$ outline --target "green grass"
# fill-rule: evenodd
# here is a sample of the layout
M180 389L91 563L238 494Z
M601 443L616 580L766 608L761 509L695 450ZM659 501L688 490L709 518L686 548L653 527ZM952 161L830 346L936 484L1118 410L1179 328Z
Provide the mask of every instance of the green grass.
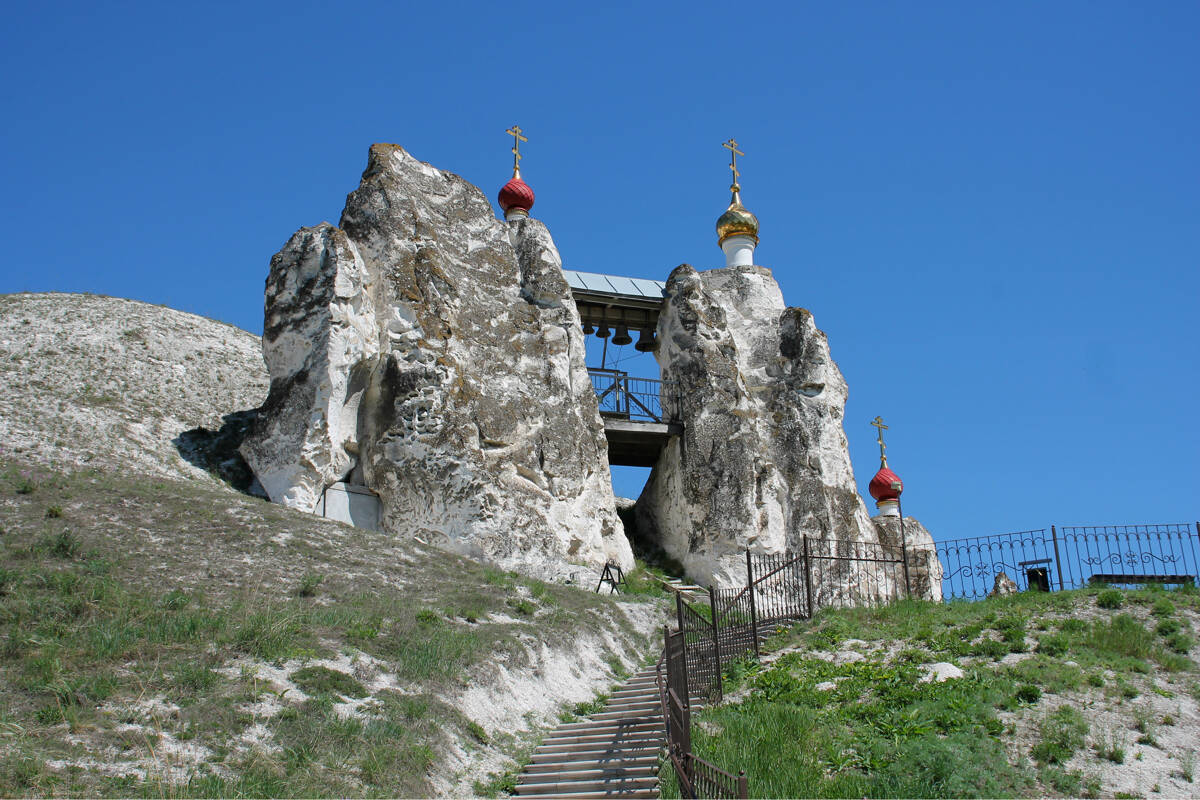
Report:
M1181 671L1194 676L1197 665L1171 649L1166 639L1146 626L1165 619L1162 590L1139 590L1121 594L1131 610L1093 620L1069 615L1094 604L1105 588L1092 587L1072 592L1026 593L979 602L937 604L903 601L882 608L826 610L768 641L767 650L789 650L768 666L743 659L726 666L726 693L739 699L696 712L692 731L695 753L731 773L746 770L752 796L851 797L1042 796L1048 793L1099 796L1101 789L1097 776L1062 766L1087 746L1088 725L1069 697L1100 686L1120 703L1154 687L1151 677ZM848 638L894 649L892 658L873 654L863 661L835 664L816 655L841 650ZM1036 729L1035 741L1021 753L1012 753L1010 726L1000 720L1003 714L1016 714ZM948 660L963 667L966 677L940 684L919 682L927 663ZM1119 763L1129 755L1123 732L1116 731L1097 741L1096 757ZM670 766L663 766L663 797L679 796ZM1193 593L1170 592L1171 606L1197 608ZM994 663L1009 653L1022 654L1015 664ZM1025 647L1031 631L1038 644Z

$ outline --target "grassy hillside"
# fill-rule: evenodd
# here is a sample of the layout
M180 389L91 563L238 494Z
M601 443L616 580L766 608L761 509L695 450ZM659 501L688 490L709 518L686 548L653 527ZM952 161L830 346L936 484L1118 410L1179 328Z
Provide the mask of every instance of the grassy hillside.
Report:
M1196 758L1200 755L1200 672L1189 654L1195 654L1194 632L1200 622L1200 594L1190 591L1094 589L1062 593L1030 593L973 603L903 602L886 608L828 611L773 638L762 663L738 662L730 667L726 703L699 712L693 720L696 753L728 770L746 769L753 797L886 797L1197 796ZM961 668L962 678L924 682L938 661ZM678 796L669 786L663 796Z
M543 584L429 548L301 514L203 482L144 478L98 470L62 472L9 459L0 467L0 795L407 796L468 791L492 771L503 773L542 726L552 725L565 706L590 699L645 656L662 607L654 601L616 601L579 588Z

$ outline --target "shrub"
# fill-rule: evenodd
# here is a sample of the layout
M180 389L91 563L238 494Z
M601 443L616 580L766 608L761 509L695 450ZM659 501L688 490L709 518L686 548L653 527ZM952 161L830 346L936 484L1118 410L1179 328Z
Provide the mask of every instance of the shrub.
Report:
M481 744L488 744L489 738L486 732L480 724L472 720L467 723L467 731L475 740Z
M1164 619L1157 624L1156 633L1163 637L1167 637L1177 633L1181 630L1180 622L1175 619Z
M1186 655L1190 650L1194 643L1192 638L1182 633L1176 633L1166 637L1166 643L1169 648L1176 653Z
M1124 734L1116 731L1111 731L1106 735L1100 737L1095 746L1099 757L1118 764L1124 763L1126 752L1126 740Z
M1098 607L1108 609L1117 609L1121 607L1125 598L1121 591L1114 589L1107 589L1100 592L1096 601Z
M511 598L506 601L508 606L523 616L530 616L534 614L536 610L536 605L526 598Z
M180 610L186 607L190 601L190 597L183 591L176 589L167 593L162 599L161 604L163 608L172 611Z
M62 517L62 506L54 505L48 507L45 513L45 517L49 519L60 518Z
M1058 634L1051 634L1040 638L1036 649L1038 653L1051 657L1059 656L1065 653L1068 648L1068 640L1064 635Z
M324 576L318 573L309 572L304 575L296 589L296 595L300 597L312 597L316 595L319 586L323 580Z
M339 695L344 697L357 698L366 697L369 693L365 687L351 675L321 666L310 666L299 669L290 675L290 679L303 691L312 695Z
M51 554L57 557L67 559L73 558L79 554L82 548L81 543L77 537L69 531L62 531L53 537L50 542L49 549Z
M1151 613L1157 616L1167 617L1175 614L1175 606L1168 598L1162 598L1155 601L1153 605Z
M1031 684L1024 684L1017 687L1016 693L1016 697L1019 702L1031 704L1036 702L1042 697L1042 691L1038 686Z
M1070 706L1061 706L1046 716L1039 726L1040 740L1031 750L1031 755L1039 764L1056 763L1064 763L1078 750L1083 747L1088 730L1088 724L1080 712Z

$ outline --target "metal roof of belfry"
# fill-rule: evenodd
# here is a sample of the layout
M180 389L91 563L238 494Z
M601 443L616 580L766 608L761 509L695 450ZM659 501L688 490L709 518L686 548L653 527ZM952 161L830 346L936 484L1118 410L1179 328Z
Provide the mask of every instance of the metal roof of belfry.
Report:
M614 276L564 269L563 272L573 290L602 294L610 294L644 298L657 301L664 297L665 282L647 279Z

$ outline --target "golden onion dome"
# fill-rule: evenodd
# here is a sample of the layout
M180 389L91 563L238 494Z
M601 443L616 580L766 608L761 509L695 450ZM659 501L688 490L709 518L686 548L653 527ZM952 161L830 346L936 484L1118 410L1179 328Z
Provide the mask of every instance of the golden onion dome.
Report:
M757 246L758 240L759 224L757 218L740 203L740 199L736 195L726 211L717 219L716 228L719 239L718 243L722 244L729 237L741 235L750 237Z

